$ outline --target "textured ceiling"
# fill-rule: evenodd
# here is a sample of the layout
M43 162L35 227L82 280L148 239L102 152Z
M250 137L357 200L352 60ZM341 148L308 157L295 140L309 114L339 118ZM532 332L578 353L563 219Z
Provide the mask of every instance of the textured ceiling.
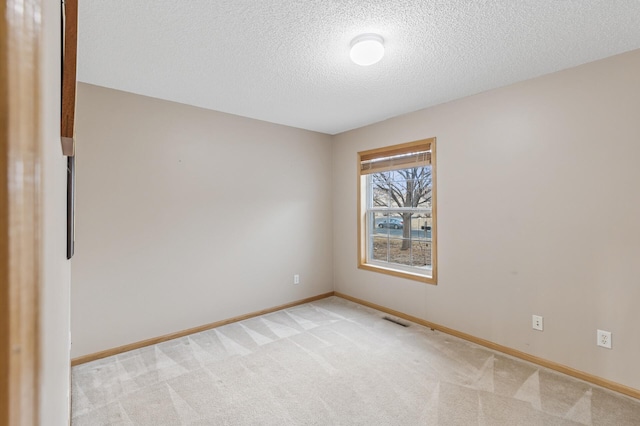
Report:
M79 0L78 81L291 126L334 134L423 108L595 60L640 47L640 0L288 0L109 0ZM378 33L385 38L386 54L382 61L368 68L350 63L349 44L356 35L369 32Z

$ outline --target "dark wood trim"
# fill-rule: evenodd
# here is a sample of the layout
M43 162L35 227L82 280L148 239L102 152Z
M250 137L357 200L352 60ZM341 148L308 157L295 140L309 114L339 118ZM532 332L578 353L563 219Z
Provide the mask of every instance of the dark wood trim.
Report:
M369 307L394 316L471 342L488 348L559 372L622 394L638 399L640 399L640 390L587 373L555 362L551 361L477 337L434 323L379 305L360 299L338 292L334 292L335 296Z
M40 250L41 246L40 233L41 179L39 79L40 67L41 4L39 0L8 0L1 5L0 30L0 53L3 65L0 69L0 130L3 142L0 146L0 254L0 426L16 426L37 425L39 421L39 327Z
M149 339L90 354L78 357L71 360L71 365L74 366L137 349L148 346L183 337L192 334L208 330L228 324L267 314L281 310L323 299L334 295L334 291L307 298L282 305L277 306L219 321L212 323Z
M76 95L77 83L76 79L77 63L77 30L78 0L63 0L63 49L62 68L61 135L63 151L64 155L71 156L75 155L75 123Z

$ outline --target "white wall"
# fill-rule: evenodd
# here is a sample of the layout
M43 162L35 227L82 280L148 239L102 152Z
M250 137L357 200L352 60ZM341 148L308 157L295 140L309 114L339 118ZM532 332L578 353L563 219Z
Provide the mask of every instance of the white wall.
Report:
M43 31L41 59L41 74L42 88L41 92L42 168L43 178L42 183L43 197L42 222L43 236L41 305L40 320L41 351L40 390L40 422L44 425L65 425L69 423L69 389L70 376L69 355L70 263L66 258L66 158L62 154L60 139L60 4L56 2L42 2L43 10Z
M78 92L77 153L76 255L72 263L72 357L76 357L333 291L332 266L331 140L329 136L93 86L80 83ZM293 286L293 274L301 275L301 285Z
M639 389L640 385L640 308L640 166L640 50L413 113L336 136L333 143L334 241L335 290ZM357 269L356 246L356 151L437 136L437 168L439 284L434 286ZM598 348L595 344L597 327L613 332L613 350ZM531 314L544 315L545 332L531 330Z

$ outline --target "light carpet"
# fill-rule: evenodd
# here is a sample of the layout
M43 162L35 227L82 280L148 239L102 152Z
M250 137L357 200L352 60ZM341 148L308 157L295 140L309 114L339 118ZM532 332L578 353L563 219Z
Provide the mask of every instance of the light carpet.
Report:
M77 366L72 369L72 425L476 425L640 425L640 401L616 393L412 323L406 328L383 319L384 313L335 297L321 300Z

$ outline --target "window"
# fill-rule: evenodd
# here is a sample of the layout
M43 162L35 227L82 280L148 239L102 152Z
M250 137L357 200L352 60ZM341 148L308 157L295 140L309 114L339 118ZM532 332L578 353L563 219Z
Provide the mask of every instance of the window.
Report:
M358 224L359 236L358 259L360 268L371 270L434 284L436 283L436 245L435 138L366 151L358 153L359 174L358 179Z

